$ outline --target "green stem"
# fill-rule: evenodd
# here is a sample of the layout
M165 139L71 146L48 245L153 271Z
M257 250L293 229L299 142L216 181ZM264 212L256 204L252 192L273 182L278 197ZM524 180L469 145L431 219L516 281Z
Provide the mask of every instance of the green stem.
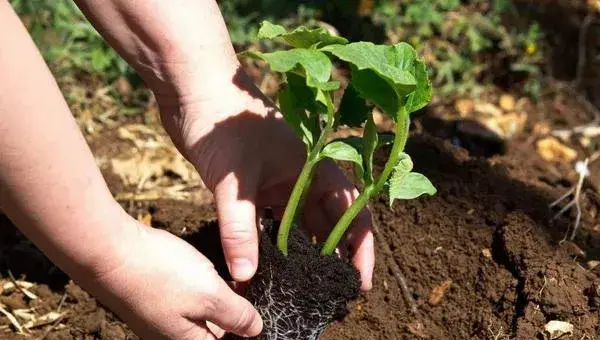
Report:
M376 193L380 192L384 187L387 180L392 173L399 160L400 155L404 150L407 142L409 131L410 119L404 108L402 108L398 115L396 126L395 136L392 149L389 157L380 176L376 183L375 192Z
M363 191L345 212L337 223L328 237L321 251L321 255L327 256L333 254L338 244L354 219L366 205L371 198L382 190L387 180L398 162L400 155L404 150L408 137L408 133L410 121L407 112L402 107L398 115L393 146L389 157L380 176L375 184L367 186Z
M288 237L296 218L298 209L303 196L311 177L314 168L317 163L317 161L311 157L308 158L296 182L289 199L281 222L279 228L277 238L277 247L284 255L288 255Z
M329 118L325 127L321 132L320 136L317 142L309 152L306 162L295 184L285 209L279 228L277 238L277 246L280 252L287 256L288 252L288 241L291 230L296 222L310 188L315 168L319 161L320 152L327 142L327 138L332 131L334 123L333 114L334 107L330 97L327 95L328 103L328 114Z

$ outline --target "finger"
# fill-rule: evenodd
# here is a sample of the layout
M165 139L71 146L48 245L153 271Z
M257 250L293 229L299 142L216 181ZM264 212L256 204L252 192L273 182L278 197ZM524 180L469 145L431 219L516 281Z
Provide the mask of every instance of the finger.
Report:
M318 201L317 204L313 204L306 207L305 212L303 215L302 227L308 232L309 236L315 236L319 242L323 242L333 227L334 224L327 217L322 205L323 202Z
M348 233L346 238L352 255L352 264L359 270L361 279L361 290L366 291L370 290L372 287L372 279L375 262L374 238L371 226L372 220L369 210L363 209L359 215L357 216L355 224Z
M371 215L368 209L364 208L355 218L346 233L345 241L350 248L353 263L360 273L361 277L361 289L366 291L372 288L372 278L375 260L373 235L371 229ZM326 212L327 216L334 225L359 195L358 191L347 179L337 167L326 166L322 169L320 182L327 182L323 186L327 191L321 193L322 206ZM337 247L343 249L342 244Z
M215 189L215 196L220 229L221 240L226 261L230 272L235 281L248 281L254 274L257 268L258 256L258 242L256 222L256 213L254 201L255 193L246 193L242 199L239 194L241 186L233 174L226 177Z
M218 326L211 322L207 321L206 323L207 327L215 338L215 339L219 339L223 337L225 335L225 331Z
M244 337L250 337L257 336L262 330L262 320L260 316L253 306L245 299L233 292L226 283L216 276L216 291L208 297L201 299L205 306L200 314L199 319L209 321L223 330L227 332L231 332Z

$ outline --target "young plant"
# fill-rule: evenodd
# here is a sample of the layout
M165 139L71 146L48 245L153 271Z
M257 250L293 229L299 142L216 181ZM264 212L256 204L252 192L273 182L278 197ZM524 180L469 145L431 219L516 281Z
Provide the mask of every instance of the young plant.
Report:
M279 107L285 119L302 139L307 148L307 159L291 194L278 230L277 247L284 255L288 255L288 240L290 232L296 223L317 164L325 158L354 162L357 176L362 183L362 192L339 220L328 237L321 251L321 255L331 255L353 220L372 198L383 190L387 191L391 206L396 199L412 199L425 194L433 195L437 191L424 175L413 171L412 160L404 151L408 136L411 113L424 107L431 99L432 91L425 64L409 44L401 43L391 46L362 42L350 43L344 38L331 35L322 28L312 29L301 27L289 32L284 27L264 21L258 33L260 39L278 39L292 48L268 53L248 51L243 55L268 62L271 70L283 74L286 84L278 96ZM334 60L347 64L351 70L351 78L337 110L333 101L333 93L340 88L340 82L331 79ZM372 114L373 105L395 120L395 136L378 135ZM332 133L342 125L365 128L362 138L351 138L328 141ZM373 167L373 155L380 146L392 144L391 151L382 172L376 176Z

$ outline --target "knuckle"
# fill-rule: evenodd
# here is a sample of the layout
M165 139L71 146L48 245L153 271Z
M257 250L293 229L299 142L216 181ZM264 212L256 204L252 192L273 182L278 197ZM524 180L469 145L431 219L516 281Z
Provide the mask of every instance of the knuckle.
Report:
M254 316L254 314L250 306L244 305L237 319L237 320L233 326L233 330L238 331L242 331L249 327L253 322Z
M253 243L255 231L248 227L242 223L235 221L233 222L226 223L221 226L221 236L223 243L234 246L247 245Z
M220 299L215 296L216 292L210 292L211 289L209 288L209 292L202 293L198 299L196 308L199 310L201 315L208 319L209 318L217 314L218 309L221 304Z

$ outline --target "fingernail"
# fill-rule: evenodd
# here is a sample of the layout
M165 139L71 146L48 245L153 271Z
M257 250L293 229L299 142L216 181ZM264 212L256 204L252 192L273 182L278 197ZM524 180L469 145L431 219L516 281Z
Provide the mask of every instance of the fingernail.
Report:
M232 261L230 268L231 273L233 277L236 281L247 281L251 279L255 272L255 268L251 261L245 258L237 258Z

